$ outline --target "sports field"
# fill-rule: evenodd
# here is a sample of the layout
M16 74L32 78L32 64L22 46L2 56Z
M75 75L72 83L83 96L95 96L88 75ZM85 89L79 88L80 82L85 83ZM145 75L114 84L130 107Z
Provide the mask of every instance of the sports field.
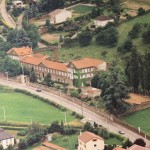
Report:
M147 109L143 110L142 110L134 113L123 118L124 121L128 123L137 128L140 127L142 131L144 131L146 133L150 134L150 108Z
M8 90L4 92L4 91L0 90L0 121L4 121L4 110L5 112L7 121L16 122L26 122L30 123L32 121L41 123L46 124L48 124L52 122L57 120L60 121L65 119L65 113L58 109L48 104L41 101L40 100L27 95ZM74 117L70 115L70 112L67 112L66 115L67 122L69 122L75 119Z

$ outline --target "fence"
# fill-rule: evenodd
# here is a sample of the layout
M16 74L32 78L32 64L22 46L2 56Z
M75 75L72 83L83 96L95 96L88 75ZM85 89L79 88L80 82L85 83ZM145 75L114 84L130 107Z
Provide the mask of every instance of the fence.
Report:
M150 140L150 135L146 135L145 133L141 131L139 133L139 130L132 126L127 123L126 123L115 117L113 117L113 121L122 126L134 132L135 133L139 134L140 135L145 138L145 135L147 139Z

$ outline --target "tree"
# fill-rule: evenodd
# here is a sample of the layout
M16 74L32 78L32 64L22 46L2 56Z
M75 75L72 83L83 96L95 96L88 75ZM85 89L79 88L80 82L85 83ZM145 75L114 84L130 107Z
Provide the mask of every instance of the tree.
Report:
M144 64L143 62L144 69L143 67L144 73L143 71L144 79L144 87L146 91L150 91L150 52L146 52L144 56Z
M26 149L27 145L26 140L22 139L21 139L18 144L18 146L19 150Z
M32 135L38 132L44 131L43 130L42 126L37 123L34 122L28 127L27 132L28 130L28 134Z
M126 111L128 107L127 102L126 104L125 100L128 96L128 92L127 88L123 82L119 81L115 82L114 84L110 85L110 87L106 89L105 93L104 94L104 103L107 111L112 114L117 115L119 115L125 112L126 112Z
M54 121L54 123L53 121L48 129L49 134L50 133L57 132L62 133L64 129L64 126L60 125L58 121Z
M0 71L3 72L7 72L9 76L13 77L18 75L21 74L21 67L18 61L10 58L11 57L5 57L5 58L1 60L0 65Z
M27 33L24 29L20 29L20 31L19 29L16 37L16 44L18 47L27 46L31 47L32 44L29 37Z
M7 42L9 42L14 46L18 47L25 46L31 46L32 44L28 35L26 31L23 29L17 30L19 29L16 29L12 30L8 33L7 38Z
M146 146L146 142L141 138L139 138L135 140L134 143L134 144L144 147Z
M148 44L149 42L150 44L150 28L149 26L145 32L144 32L142 36L143 40L143 42Z
M86 31L84 32L79 34L78 37L78 41L81 47L83 47L89 45L92 39L92 34L90 32Z
M145 9L142 7L141 6L138 10L138 15L140 16L145 14Z
M30 82L34 82L32 83L37 82L37 77L33 68L32 68L29 74Z
M141 24L137 23L135 23L132 28L131 31L129 31L128 35L132 38L137 38L140 32L141 28Z
M44 82L48 87L52 87L54 84L54 83L51 78L51 74L49 73L45 76L44 81Z
M133 143L128 139L127 139L123 141L122 146L124 149L125 149L133 145Z
M41 0L39 4L38 5L39 11L44 12L48 12L59 8L63 8L64 6L64 0Z
M99 33L96 38L96 43L100 45L107 45L111 47L115 46L117 44L118 40L118 34L117 30L113 27L111 27L109 28L104 30Z
M138 67L139 62L139 58L136 48L133 48L131 52L130 69L129 67L129 69L130 75L129 73L130 77L129 76L130 80L130 85L134 88L134 92L138 92L139 82Z
M0 51L2 51L6 52L12 48L13 46L10 42L2 41L4 42L0 42Z
M30 41L32 48L36 48L38 45L38 43L40 39L40 35L38 29L35 25L27 25L25 28L27 34L30 40Z
M91 86L97 88L98 83L99 79L99 75L97 74L92 78L91 82Z
M117 51L123 53L130 52L133 47L133 44L131 39L129 38L122 44L124 45L119 46L117 50L119 50Z

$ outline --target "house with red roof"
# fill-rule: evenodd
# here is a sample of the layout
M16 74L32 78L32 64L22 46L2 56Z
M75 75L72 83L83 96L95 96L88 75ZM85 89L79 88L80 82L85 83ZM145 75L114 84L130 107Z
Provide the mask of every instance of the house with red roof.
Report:
M78 138L78 150L103 150L104 148L104 139L101 137L96 135L96 134L86 131L87 132L82 133Z
M83 86L87 83L85 82L90 82L91 80L95 75L95 74L101 70L106 71L107 69L107 63L104 61L92 58L85 58L81 59L72 61L67 65L68 69L68 71L73 75L71 76L74 81L74 85L81 87L79 86Z
M8 56L12 58L12 59L19 60L24 57L27 56L32 56L33 54L33 52L31 48L30 47L22 46L24 47L16 48L17 47L12 48L8 51L6 52Z

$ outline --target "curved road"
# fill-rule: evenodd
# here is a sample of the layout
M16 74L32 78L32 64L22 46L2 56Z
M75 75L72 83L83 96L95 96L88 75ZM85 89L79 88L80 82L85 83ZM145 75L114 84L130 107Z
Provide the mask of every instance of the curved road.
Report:
M51 93L44 91L40 92L36 92L36 88L31 87L24 84L17 83L11 82L13 81L8 81L1 79L0 80L0 84L7 86L9 86L13 88L17 88L29 91L32 93L36 94L44 98L46 98L59 104L65 107L77 112L77 113L82 114L82 111L81 106L63 98L60 96L55 95L52 93ZM83 108L83 113L84 117L89 118L90 118L94 121L100 125L101 125L107 128L111 131L114 132L118 132L120 130L125 132L124 136L128 138L132 141L133 141L137 138L142 137L127 129L117 124L112 121L108 120L107 119L100 116L85 108ZM150 141L146 139L145 138L147 146L148 145L150 145ZM6 111L7 113L7 110Z
M8 25L14 29L15 27L16 29L16 24L12 18L8 13L6 9L6 0L2 0L0 6L0 12L2 16L5 21L5 23L6 21Z

